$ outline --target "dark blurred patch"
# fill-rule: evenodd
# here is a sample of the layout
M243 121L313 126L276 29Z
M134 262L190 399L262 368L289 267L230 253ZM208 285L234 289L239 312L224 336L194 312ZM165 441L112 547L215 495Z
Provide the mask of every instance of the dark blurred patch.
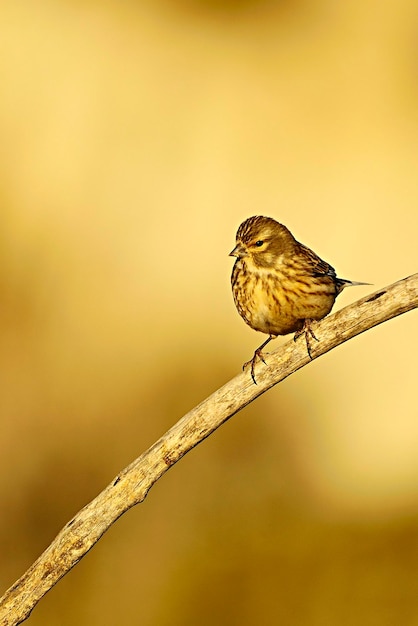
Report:
M19 486L20 491L18 499L8 502L3 494L3 500L7 510L7 516L4 516L1 528L2 538L7 537L7 541L1 542L4 569L2 574L7 578L17 577L49 544L65 524L104 487L109 477L101 466L100 459L94 459L90 448L74 450L66 449L64 445L42 453L38 460L39 466L37 471L27 477L27 483Z
M415 538L416 532L413 520L400 520L395 524L323 524L288 509L284 502L266 502L257 512L242 500L240 508L226 512L222 520L218 511L202 520L201 535L184 556L168 583L160 605L161 612L155 623L164 626L172 623L172 614L176 615L179 623L192 626L198 613L200 624L312 624L366 624L375 626L388 623L415 623L416 607L415 560L418 556Z
M288 13L301 10L300 9L307 3L303 0L220 0L166 0L165 4L169 5L171 10L176 9L190 14L190 15L225 18L234 17L244 17L254 15L262 16L273 13L284 12Z

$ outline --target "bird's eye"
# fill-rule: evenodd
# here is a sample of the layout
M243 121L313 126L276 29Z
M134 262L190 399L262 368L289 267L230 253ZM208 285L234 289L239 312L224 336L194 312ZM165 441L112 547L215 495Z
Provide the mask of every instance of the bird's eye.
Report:
M260 247L263 246L264 242L265 241L259 240L257 241L256 241L255 245L256 247Z

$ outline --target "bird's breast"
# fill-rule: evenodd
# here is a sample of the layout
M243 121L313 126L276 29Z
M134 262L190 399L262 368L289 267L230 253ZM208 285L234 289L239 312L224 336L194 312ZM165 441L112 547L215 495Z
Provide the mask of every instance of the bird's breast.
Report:
M314 279L298 276L285 267L264 268L256 267L245 259L240 259L235 263L232 279L232 284L235 303L240 314L250 327L267 334L282 335L297 331L302 327L304 318L321 319L330 312L335 299L334 289L331 284L320 285Z

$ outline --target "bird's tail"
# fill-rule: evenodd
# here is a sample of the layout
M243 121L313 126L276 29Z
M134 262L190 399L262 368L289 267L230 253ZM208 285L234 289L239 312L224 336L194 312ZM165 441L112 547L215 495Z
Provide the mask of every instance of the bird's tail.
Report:
M337 283L338 293L340 293L345 287L356 286L362 286L371 285L371 283L361 282L352 281L344 279L337 278Z

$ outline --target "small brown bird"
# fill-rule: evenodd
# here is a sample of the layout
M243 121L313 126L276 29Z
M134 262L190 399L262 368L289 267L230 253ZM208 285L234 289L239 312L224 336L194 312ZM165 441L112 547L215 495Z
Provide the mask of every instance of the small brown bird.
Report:
M287 227L268 217L254 216L244 221L237 230L236 245L230 254L236 258L231 277L233 296L238 312L247 324L253 329L269 335L268 339L255 351L252 359L243 365L243 369L251 362L251 376L256 385L254 370L257 357L265 363L262 352L263 348L273 339L280 335L295 333L294 340L304 333L309 356L312 358L309 336L317 340L311 326L312 320L321 320L330 312L339 293L347 286L362 285L368 284L337 278L334 268L320 258L310 249L296 240Z

